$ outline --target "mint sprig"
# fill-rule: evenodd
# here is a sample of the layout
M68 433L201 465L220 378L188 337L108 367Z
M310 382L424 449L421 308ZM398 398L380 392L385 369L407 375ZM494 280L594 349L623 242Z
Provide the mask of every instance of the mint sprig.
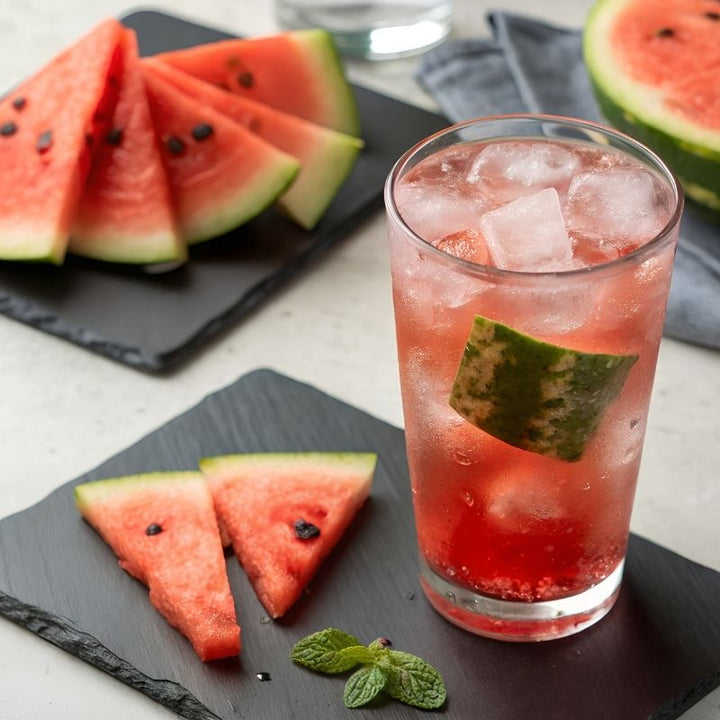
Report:
M343 697L345 705L349 708L359 707L368 703L382 691L401 702L423 709L435 709L441 707L446 699L446 689L442 678L436 669L416 655L390 649L386 640L378 639L363 647L356 638L335 628L328 628L303 638L293 648L290 654L292 660L315 671L334 674L348 671L361 665L347 680Z

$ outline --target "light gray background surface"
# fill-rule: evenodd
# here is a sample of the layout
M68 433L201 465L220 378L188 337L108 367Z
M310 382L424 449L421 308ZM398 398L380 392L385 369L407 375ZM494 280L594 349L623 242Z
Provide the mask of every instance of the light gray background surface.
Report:
M39 500L57 486L87 470L247 371L267 366L317 387L398 426L402 424L396 361L384 219L380 211L333 252L264 305L252 317L211 344L179 372L167 378L149 377L0 316L0 517L16 512ZM720 525L717 521L720 467L720 359L716 353L665 339L661 348L632 530L692 559L720 570ZM4 620L0 620L0 716L3 720L168 719L176 716L155 703ZM120 0L3 0L0 9L0 89L11 86L105 16L126 14L135 7ZM236 33L259 34L277 31L270 0L160 0L151 6ZM484 15L491 7L525 13L563 24L581 26L590 0L556 0L540 3L524 0L501 0L492 5L474 0L456 0L456 38L486 34ZM434 105L411 78L417 59L374 64L349 63L352 80L432 110ZM720 720L720 691L685 715L686 720Z

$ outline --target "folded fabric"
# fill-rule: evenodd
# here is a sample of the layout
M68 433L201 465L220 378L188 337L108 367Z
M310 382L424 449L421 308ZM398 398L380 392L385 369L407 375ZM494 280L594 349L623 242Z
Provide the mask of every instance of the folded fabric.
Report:
M481 116L511 113L546 113L602 121L583 62L580 31L558 27L529 18L501 12L493 12L488 16L493 38L451 41L430 52L421 62L416 76L420 83L436 100L447 117L454 122ZM703 218L696 209L686 206L669 299L665 333L668 337L720 350L720 227Z

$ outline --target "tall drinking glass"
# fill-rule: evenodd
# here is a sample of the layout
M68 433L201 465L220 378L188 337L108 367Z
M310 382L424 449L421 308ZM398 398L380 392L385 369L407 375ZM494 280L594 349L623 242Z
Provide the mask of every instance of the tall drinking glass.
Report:
M415 145L395 164L385 188L401 390L423 589L434 608L448 620L474 633L504 640L546 640L575 633L601 619L612 607L620 587L634 495L683 202L679 186L662 160L631 138L595 123L549 116L504 116L480 119L451 127Z

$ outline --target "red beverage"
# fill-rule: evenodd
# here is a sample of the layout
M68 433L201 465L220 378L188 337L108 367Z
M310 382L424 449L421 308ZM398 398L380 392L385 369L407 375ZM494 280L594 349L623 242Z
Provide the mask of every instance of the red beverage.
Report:
M387 196L396 326L408 454L421 560L421 579L430 601L449 620L475 632L507 640L544 639L570 634L600 619L613 604L620 582L649 402L672 267L681 203L676 185L660 161L634 143L609 131L602 134L608 144L517 136L535 134L539 120L506 118L486 121L443 133L412 150L399 163L388 181ZM469 422L448 404L475 315L497 321L535 339L573 351L638 356L617 397L606 407L579 460L569 461L516 447ZM597 126L545 118L542 126L600 133Z

